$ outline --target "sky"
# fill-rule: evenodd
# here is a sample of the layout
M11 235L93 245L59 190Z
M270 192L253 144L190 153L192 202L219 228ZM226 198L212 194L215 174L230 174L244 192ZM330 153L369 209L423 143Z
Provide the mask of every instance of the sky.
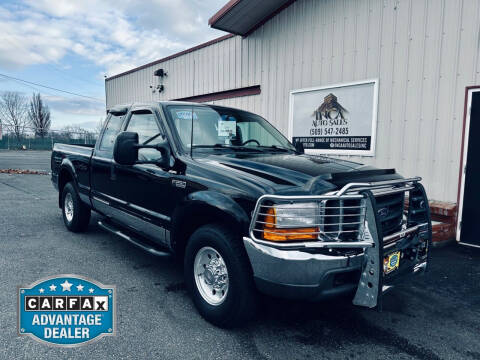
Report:
M34 92L40 92L51 111L53 129L60 129L65 126L76 125L91 130L96 128L101 118L105 118L105 99L104 78L175 53L225 34L208 26L208 19L225 4L228 0L153 0L149 1L115 0L23 0L11 1L0 0L0 91L18 91L29 97ZM76 96L5 77L11 77L82 95Z

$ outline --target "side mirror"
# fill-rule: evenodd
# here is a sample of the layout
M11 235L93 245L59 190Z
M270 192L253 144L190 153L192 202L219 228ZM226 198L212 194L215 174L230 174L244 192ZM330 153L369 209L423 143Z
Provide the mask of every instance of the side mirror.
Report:
M297 153L302 154L304 154L305 150L304 152L304 147L302 142L297 140L295 143L295 148Z
M114 160L119 164L123 165L146 164L144 163L155 164L165 169L170 168L170 161L171 153L169 145L167 141L154 145L144 145L138 144L138 134L133 132L121 132L117 137L115 141L113 153ZM162 158L156 161L138 161L138 150L142 148L151 148L161 152Z
M121 132L117 137L114 144L113 155L115 162L122 165L133 165L137 162L138 158L138 134L133 132Z

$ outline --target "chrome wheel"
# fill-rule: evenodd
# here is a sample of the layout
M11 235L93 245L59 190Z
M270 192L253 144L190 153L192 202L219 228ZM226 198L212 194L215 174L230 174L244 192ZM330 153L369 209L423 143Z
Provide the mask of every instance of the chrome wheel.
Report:
M68 222L71 222L73 218L74 214L74 207L72 195L69 191L65 196L64 203L64 208L65 216Z
M194 262L194 274L196 286L203 299L211 305L220 305L225 299L228 291L229 283L228 273L226 265L222 257L216 250L211 247L203 247L196 254Z

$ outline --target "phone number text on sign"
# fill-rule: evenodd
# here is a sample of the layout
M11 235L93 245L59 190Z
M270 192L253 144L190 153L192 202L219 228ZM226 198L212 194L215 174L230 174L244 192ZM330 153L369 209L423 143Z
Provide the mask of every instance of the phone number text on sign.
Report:
M302 143L305 149L344 149L365 150L370 148L371 137L327 137L323 138L315 137L293 137L293 143Z

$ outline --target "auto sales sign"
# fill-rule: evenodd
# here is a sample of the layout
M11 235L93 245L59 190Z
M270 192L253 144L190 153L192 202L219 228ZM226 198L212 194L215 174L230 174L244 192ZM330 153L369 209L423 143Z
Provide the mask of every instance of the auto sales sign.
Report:
M306 153L315 154L336 154L373 156L375 152L375 141L377 106L378 91L377 80L366 81L296 90L290 92L289 136L294 144L302 143Z
M107 335L115 335L115 287L102 284L91 279L76 275L58 275L39 280L30 285L18 288L18 329L19 335L28 335L39 341L49 344L66 347L74 347L89 343Z

